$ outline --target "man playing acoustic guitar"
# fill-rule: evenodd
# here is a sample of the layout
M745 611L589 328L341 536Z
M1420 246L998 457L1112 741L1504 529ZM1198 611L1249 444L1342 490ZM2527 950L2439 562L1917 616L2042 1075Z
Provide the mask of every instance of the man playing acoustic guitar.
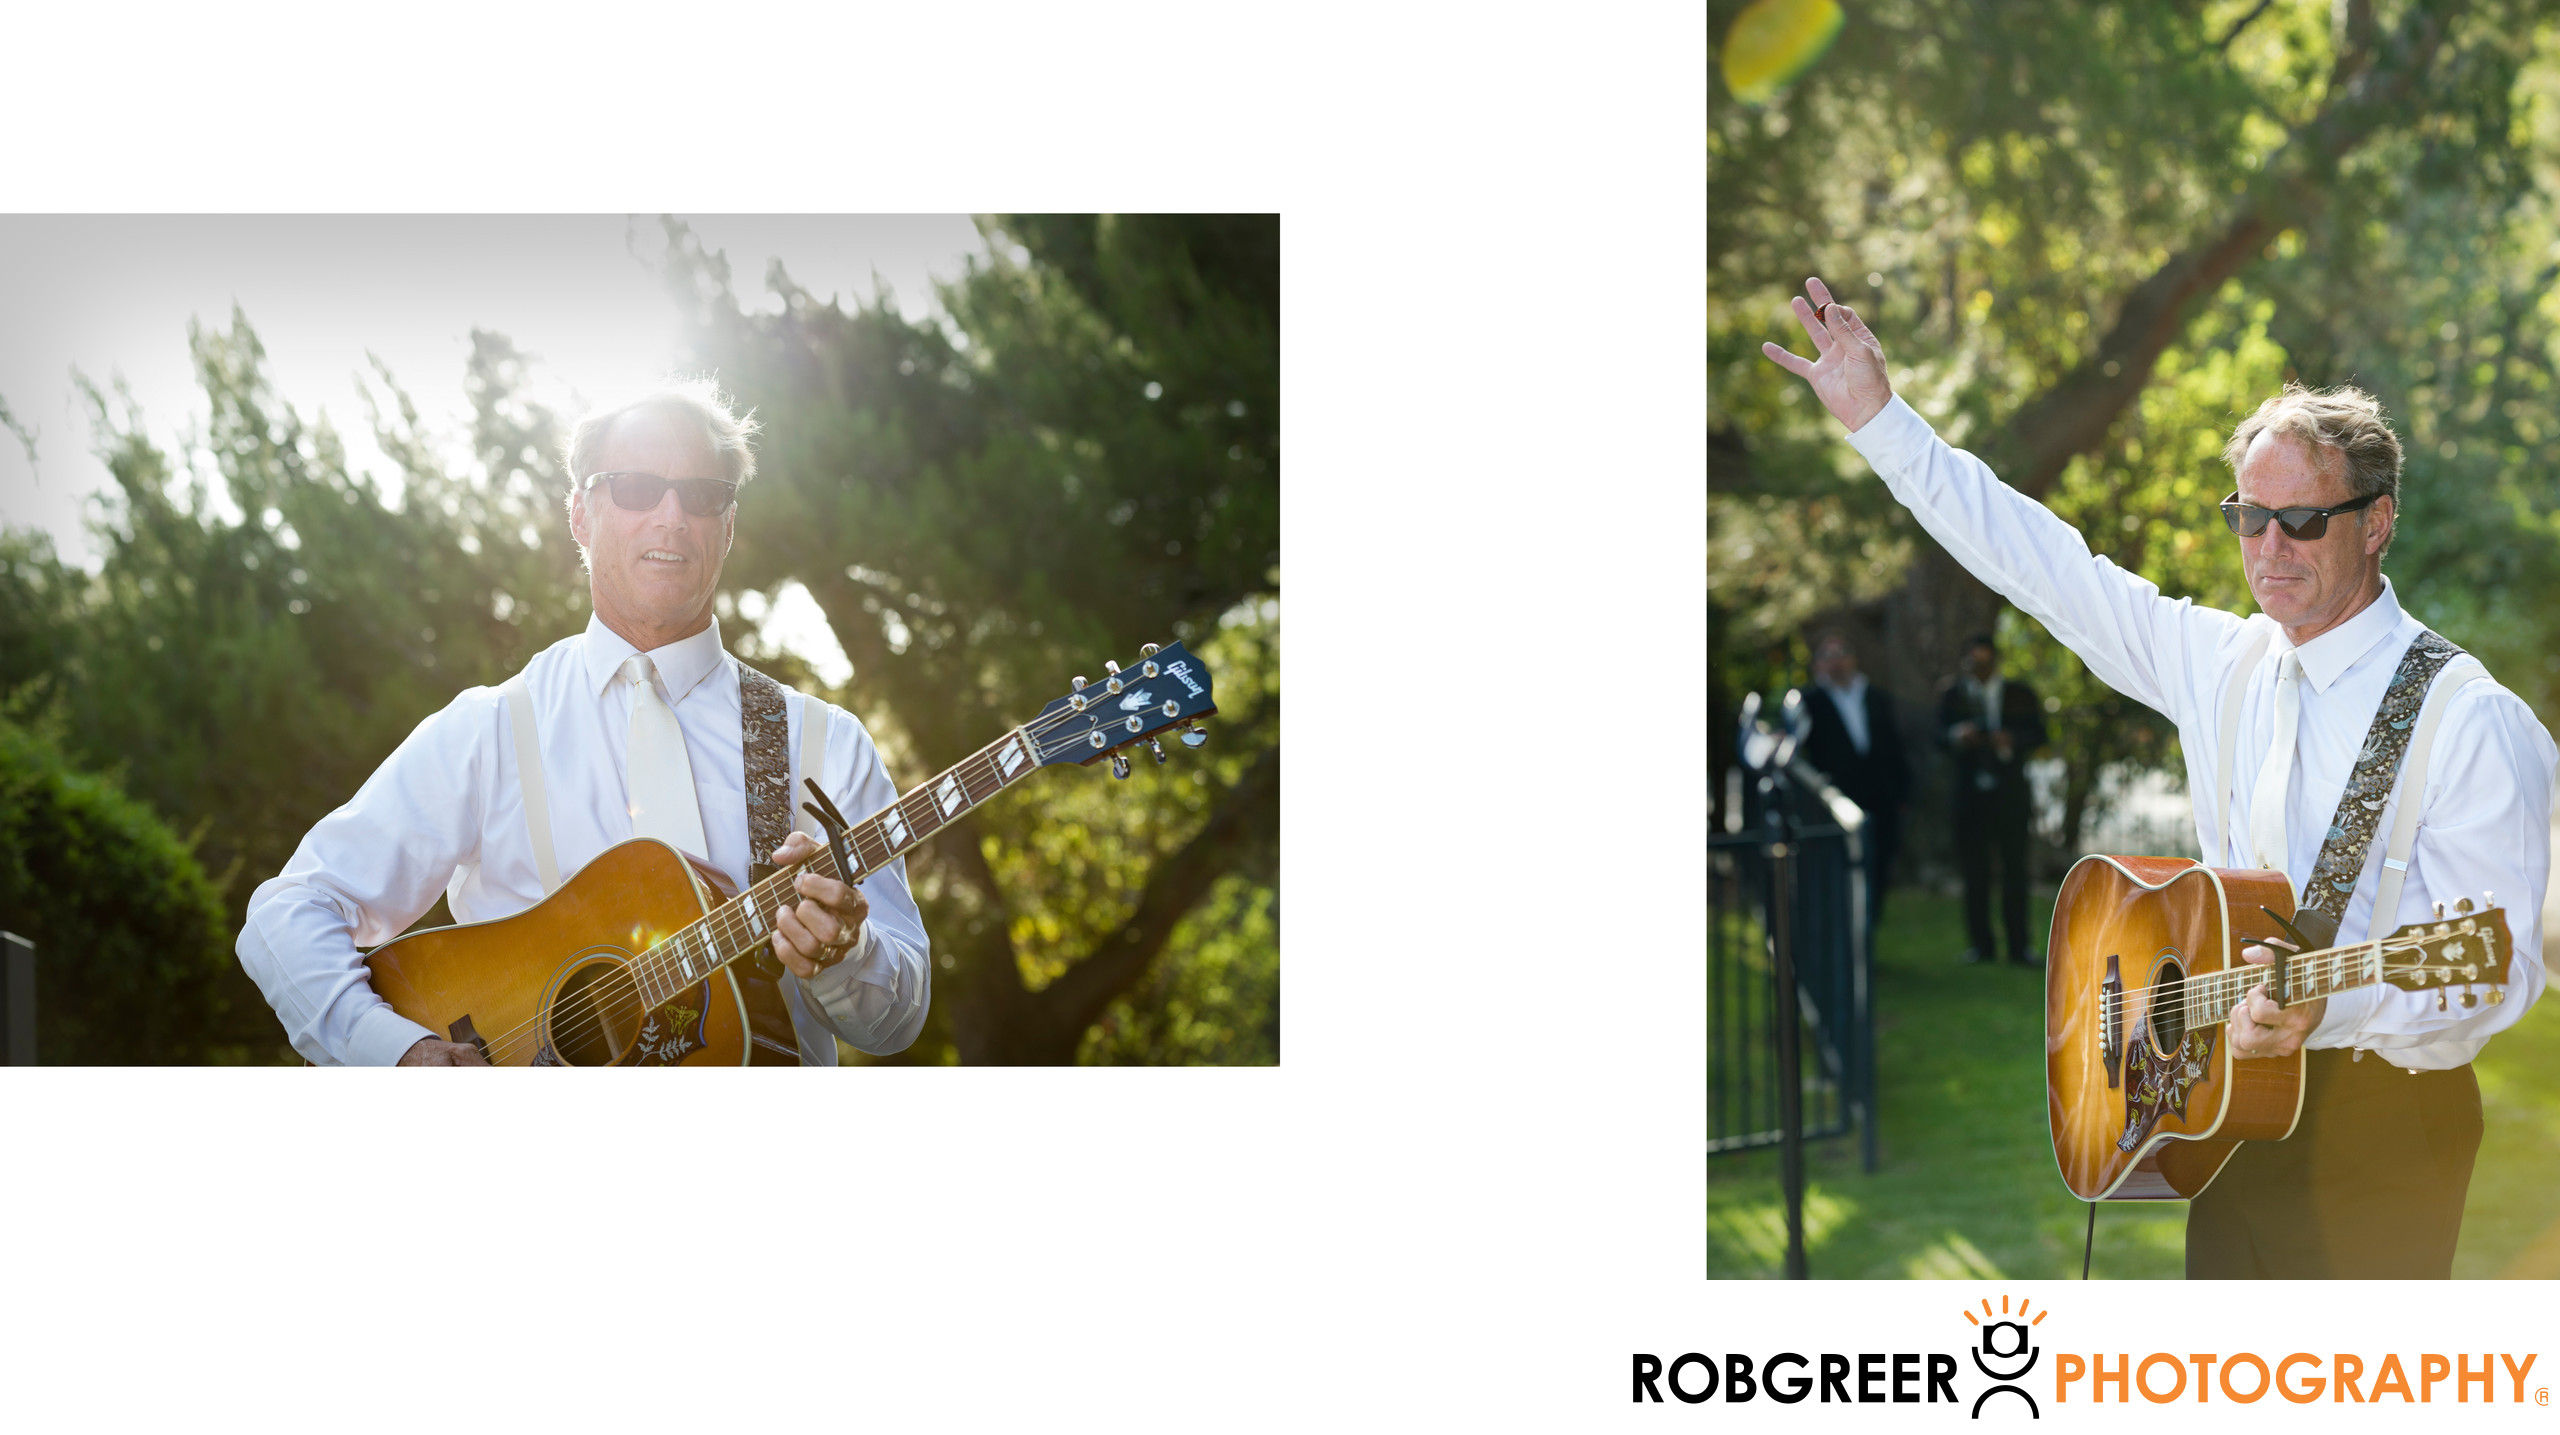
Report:
M401 1017L372 989L359 949L397 937L445 892L457 922L484 922L528 909L602 851L636 837L658 837L744 888L753 874L747 768L765 753L765 787L794 792L811 775L842 811L875 812L898 796L866 730L844 710L785 690L725 654L712 605L734 533L739 487L754 475L753 417L739 418L713 383L681 383L580 420L568 442L568 519L589 571L593 618L584 632L550 646L504 687L471 689L419 726L351 799L310 831L283 872L254 893L237 949L301 1053L317 1064L482 1065L481 1048ZM888 1054L912 1043L929 1003L929 945L899 861L850 885L805 870L794 881L801 900L768 914L778 973L739 980L757 1058L834 1066L838 1036L860 1050ZM764 856L782 867L818 850L805 828ZM788 810L770 798L766 832L783 832ZM761 713L771 736L752 746L745 727Z
M2390 830L2394 811L2346 813L2339 802L2358 766L2397 749L2375 716L2469 659L2402 610L2381 566L2395 526L2402 450L2374 400L2350 388L2321 393L2290 385L2240 424L2225 450L2237 490L2221 507L2262 615L2248 618L2163 597L2153 584L2094 555L2072 527L1945 442L1891 390L1881 346L1862 320L1813 279L1791 308L1818 350L1811 361L1770 343L1763 353L1809 383L1899 501L1973 575L2045 625L2109 685L2173 718L2181 735L2204 860L2219 867L2277 869L2302 896L2302 921L2351 942L2429 917L2433 904L2496 892L2514 934L2505 1001L2466 1007L2382 985L2282 1008L2258 984L2228 1016L2228 1041L2240 1060L2307 1055L2300 1119L2288 1140L2244 1142L2188 1210L2186 1270L2190 1277L2448 1277L2482 1121L2471 1061L2492 1035L2515 1022L2541 990L2540 917L2549 870L2555 744L2527 705L2491 680L2467 680L2444 702L2406 870L2366 860L2374 832ZM2398 887L2396 911L2372 910L2385 888ZM2248 961L2272 962L2271 950L2250 946Z

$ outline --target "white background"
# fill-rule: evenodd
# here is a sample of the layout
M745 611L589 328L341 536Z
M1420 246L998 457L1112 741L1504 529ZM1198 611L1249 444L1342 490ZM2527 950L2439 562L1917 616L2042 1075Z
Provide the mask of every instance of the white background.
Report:
M928 23L925 8L627 7L574 24L553 6L459 3L356 22L343 6L44 8L11 17L11 203L39 210L772 212L1253 209L1283 214L1290 707L1283 1066L1269 1070L852 1071L830 1080L709 1072L653 1083L602 1073L419 1079L381 1071L0 1071L0 1393L27 1428L321 1428L1567 1429L1772 1423L1772 1407L1631 1406L1632 1351L1953 1348L1972 1286L1710 1285L1702 1279L1704 16L1699 5L1492 8L975 5ZM2281 1329L2365 1349L2514 1348L2550 1323L2491 1290L2202 1292L2169 1286L2053 1292L2056 1310L2140 1354L2201 1313L2200 1349L2274 1349ZM2257 1420L2335 1417L2262 1401Z

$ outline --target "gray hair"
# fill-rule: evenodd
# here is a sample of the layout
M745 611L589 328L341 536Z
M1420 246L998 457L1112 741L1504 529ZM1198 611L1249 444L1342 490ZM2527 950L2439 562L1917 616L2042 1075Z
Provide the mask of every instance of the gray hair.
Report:
M2334 453L2343 458L2352 499L2380 494L2398 503L2403 447L2385 418L2381 403L2370 394L2348 385L2320 391L2290 380L2280 394L2266 400L2235 429L2222 454L2235 475L2255 439L2267 433L2289 436Z
M762 427L751 408L743 416L736 411L733 399L712 376L671 380L627 400L590 409L574 426L563 447L567 476L572 494L597 460L597 453L615 421L627 413L658 407L690 414L701 423L730 480L742 485L756 475L756 462L752 442Z

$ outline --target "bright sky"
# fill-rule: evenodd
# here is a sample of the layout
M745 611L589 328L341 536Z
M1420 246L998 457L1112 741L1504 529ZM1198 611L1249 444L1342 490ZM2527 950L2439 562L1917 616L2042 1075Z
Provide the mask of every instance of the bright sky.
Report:
M469 421L461 383L473 327L504 333L532 357L533 396L563 411L659 377L676 359L674 314L649 266L665 242L654 216L0 217L0 399L36 437L36 464L15 440L0 434L0 525L43 528L66 559L93 564L98 554L83 522L109 476L93 452L92 418L71 377L75 369L106 388L119 375L140 405L152 437L173 454L207 414L187 353L187 321L226 325L236 302L263 341L276 387L308 420L326 414L347 444L352 464L397 490L396 472L373 443L358 385L371 353L385 361L430 424L459 437ZM725 252L741 297L778 306L763 288L768 265L778 258L801 288L851 304L884 286L911 318L935 310L934 282L954 279L985 244L965 216L828 217L685 216L706 248ZM842 659L812 600L793 585L766 616L765 635L808 656L831 682L843 679Z

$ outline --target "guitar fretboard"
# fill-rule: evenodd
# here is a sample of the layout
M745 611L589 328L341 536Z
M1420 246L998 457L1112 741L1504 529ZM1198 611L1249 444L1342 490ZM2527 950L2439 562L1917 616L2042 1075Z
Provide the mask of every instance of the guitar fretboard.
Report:
M2382 942L2367 942L2295 956L2287 962L2287 1006L2296 1006L2342 992L2379 984L2382 979ZM2223 1022L2253 987L2273 981L2273 966L2249 964L2203 975L2192 975L2186 980L2183 1013L2187 1029L2192 1030Z
M770 940L775 909L799 900L793 883L801 870L855 883L891 864L912 847L1039 767L1031 735L1018 727L871 816L851 823L846 844L857 870L850 874L838 871L832 847L824 844L808 861L778 871L637 957L630 968L644 1010L652 1010L731 962L765 946Z

